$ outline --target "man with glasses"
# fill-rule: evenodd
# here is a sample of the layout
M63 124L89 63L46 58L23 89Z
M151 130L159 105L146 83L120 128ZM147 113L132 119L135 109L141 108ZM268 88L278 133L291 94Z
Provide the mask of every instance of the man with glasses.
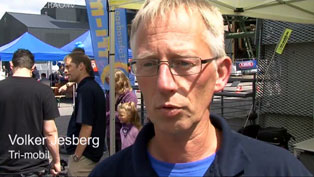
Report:
M139 86L144 96L145 105L151 122L144 126L137 138L134 145L105 160L94 169L90 176L310 176L310 174L299 161L294 158L289 152L274 146L244 136L232 131L223 118L210 114L210 104L214 93L222 90L227 83L232 65L230 58L226 56L224 49L224 32L223 19L219 11L205 0L147 0L137 14L132 24L131 45L135 60L131 63L132 71L137 77Z

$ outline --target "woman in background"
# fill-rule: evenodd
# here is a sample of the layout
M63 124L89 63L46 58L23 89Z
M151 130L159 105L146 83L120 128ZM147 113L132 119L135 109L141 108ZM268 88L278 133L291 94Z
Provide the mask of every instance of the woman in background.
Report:
M117 108L120 103L133 102L136 106L137 104L137 99L136 95L133 91L129 80L122 70L116 69L115 70L115 76L114 74L115 80L115 111L117 111ZM116 141L115 140L116 147L116 152L120 151L121 149L121 143L120 130L122 126L122 125L118 117L118 113L116 112L115 119L115 123ZM110 107L109 92L107 92L106 95L106 116L107 118L106 122L107 122L106 126L107 134L106 132L107 138L108 149L111 147L109 146L110 140L110 133L109 135L110 130L109 126L110 118ZM106 79L107 84L109 84L109 76L107 76Z

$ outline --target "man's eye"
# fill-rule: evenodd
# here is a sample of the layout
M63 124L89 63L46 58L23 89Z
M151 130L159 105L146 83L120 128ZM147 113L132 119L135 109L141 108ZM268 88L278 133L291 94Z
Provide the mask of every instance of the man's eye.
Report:
M173 62L174 66L179 67L183 67L187 68L195 66L194 62L193 61L185 60L178 60L174 62L174 64Z
M141 66L146 67L152 67L156 65L156 62L152 61L143 61L145 62L141 62Z

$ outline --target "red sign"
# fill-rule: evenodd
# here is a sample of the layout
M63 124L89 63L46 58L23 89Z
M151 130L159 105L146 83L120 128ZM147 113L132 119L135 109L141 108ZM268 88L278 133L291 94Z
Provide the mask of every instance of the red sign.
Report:
M91 60L91 64L94 72L98 72L98 70L95 60Z
M249 60L247 61L236 61L236 64L237 70L241 70L256 69L257 67L257 65L256 60Z
M252 62L242 62L244 63L239 63L239 67L242 68L250 68L254 66L254 63Z

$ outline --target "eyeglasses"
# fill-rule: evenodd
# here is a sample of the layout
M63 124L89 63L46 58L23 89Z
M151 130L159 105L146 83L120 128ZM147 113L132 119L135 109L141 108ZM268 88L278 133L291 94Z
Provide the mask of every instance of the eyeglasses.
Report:
M200 73L202 69L202 64L208 63L216 59L218 59L218 57L211 58L207 59L202 59L198 57L187 57L185 58L173 58L168 61L161 61L158 59L133 59L131 63L130 63L133 74L140 77L147 77L154 76L158 74L159 66L163 63L168 63L170 70L173 75L184 76L192 75Z

